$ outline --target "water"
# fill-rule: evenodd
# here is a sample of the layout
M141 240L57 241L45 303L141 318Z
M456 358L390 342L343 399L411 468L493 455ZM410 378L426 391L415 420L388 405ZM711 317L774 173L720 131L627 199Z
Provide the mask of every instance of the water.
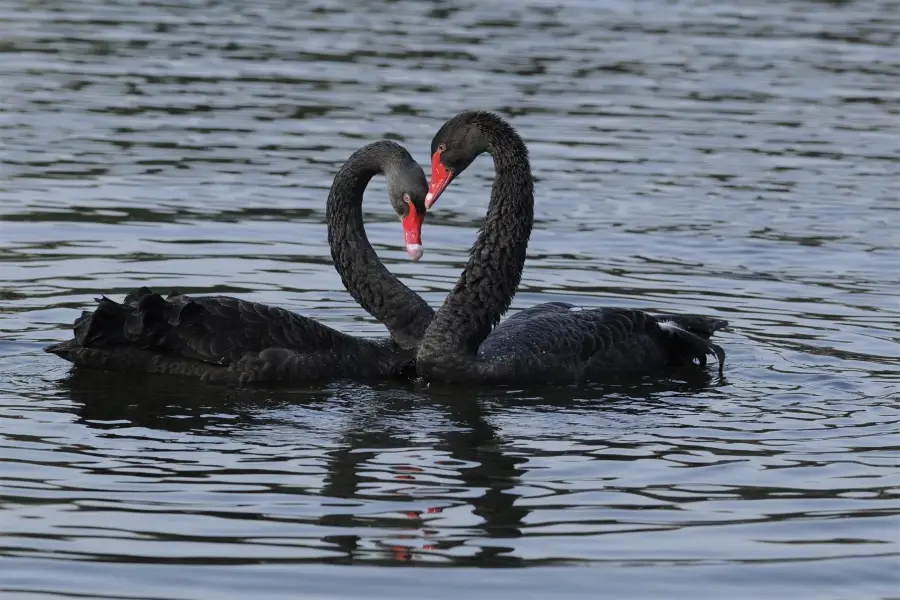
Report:
M898 226L900 4L891 0L861 2L561 1L491 2L164 2L8 0L0 5L2 128L0 263L0 589L7 597L199 598L496 597L743 598L886 598L900 590L900 230ZM139 284L194 293L228 293L288 307L351 333L379 335L384 331L346 295L328 260L323 200L336 167L357 147L383 136L399 139L425 165L432 135L446 118L468 107L494 109L510 117L530 145L537 182L537 223L516 308L553 300L705 313L730 319L734 330L720 337L729 357L724 378L708 373L640 385L583 389L448 389L336 382L285 393L223 390L186 382L75 372L39 346L68 336L67 325L101 293L118 298ZM453 283L486 207L492 164L484 156L444 195L426 224L424 261L406 261L400 226L386 203L384 180L373 182L365 206L368 232L386 263L436 306Z

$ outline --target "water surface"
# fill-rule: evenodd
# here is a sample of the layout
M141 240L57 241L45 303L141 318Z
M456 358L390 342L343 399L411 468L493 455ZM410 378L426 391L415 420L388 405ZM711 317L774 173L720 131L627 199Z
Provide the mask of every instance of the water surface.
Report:
M0 119L0 461L0 592L11 597L194 598L500 597L739 598L887 598L900 590L900 231L898 225L900 8L896 2L509 1L371 2L64 2L11 0L0 5ZM496 110L510 118L529 144L537 182L537 221L515 310L548 300L706 313L732 322L720 341L729 355L724 377L710 371L631 385L581 389L453 388L336 382L288 392L222 390L190 382L78 372L39 347L67 336L70 322L100 294L119 298L138 284L193 293L227 293L284 306L354 334L381 335L384 329L352 302L329 263L323 207L333 173L354 149L381 136L399 140L425 165L432 135L446 118L469 107ZM456 278L486 208L492 163L484 156L445 194L425 225L426 258L410 263L381 179L372 183L365 206L368 231L385 263L437 307Z

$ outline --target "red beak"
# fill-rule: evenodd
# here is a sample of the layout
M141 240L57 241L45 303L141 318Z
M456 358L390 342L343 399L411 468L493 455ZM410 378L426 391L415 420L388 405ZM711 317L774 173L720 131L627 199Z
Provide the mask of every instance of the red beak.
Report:
M402 221L404 232L405 243L408 254L413 261L418 261L424 253L424 250L421 239L421 229L424 219L424 214L419 215L414 204L408 203L409 213Z
M426 196L425 203L426 208L430 209L447 187L452 179L453 173L442 164L440 158L440 152L435 152L432 157L431 178L428 192Z

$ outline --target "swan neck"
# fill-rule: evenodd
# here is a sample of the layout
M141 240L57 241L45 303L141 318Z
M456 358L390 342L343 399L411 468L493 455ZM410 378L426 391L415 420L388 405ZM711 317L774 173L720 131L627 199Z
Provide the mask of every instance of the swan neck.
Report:
M526 145L510 128L506 131L484 131L488 150L493 158L495 175L486 217L462 274L428 329L417 358L420 370L427 376L431 369L460 369L462 364L476 360L478 348L508 309L520 282L527 251L527 246L533 224L533 181Z
M376 143L363 148L352 155L336 175L328 199L326 211L329 244L335 267L346 289L362 308L387 327L393 340L403 348L416 348L431 320L433 311L423 299L397 279L382 263L367 237L362 216L363 193L371 179L378 174L391 172L397 165L390 146L380 146Z

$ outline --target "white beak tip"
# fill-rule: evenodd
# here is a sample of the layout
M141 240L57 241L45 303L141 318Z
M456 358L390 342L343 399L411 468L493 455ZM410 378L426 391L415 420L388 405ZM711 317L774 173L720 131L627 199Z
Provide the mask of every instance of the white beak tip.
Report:
M422 244L407 244L406 249L408 254L413 261L417 261L423 256L424 252L424 248Z

